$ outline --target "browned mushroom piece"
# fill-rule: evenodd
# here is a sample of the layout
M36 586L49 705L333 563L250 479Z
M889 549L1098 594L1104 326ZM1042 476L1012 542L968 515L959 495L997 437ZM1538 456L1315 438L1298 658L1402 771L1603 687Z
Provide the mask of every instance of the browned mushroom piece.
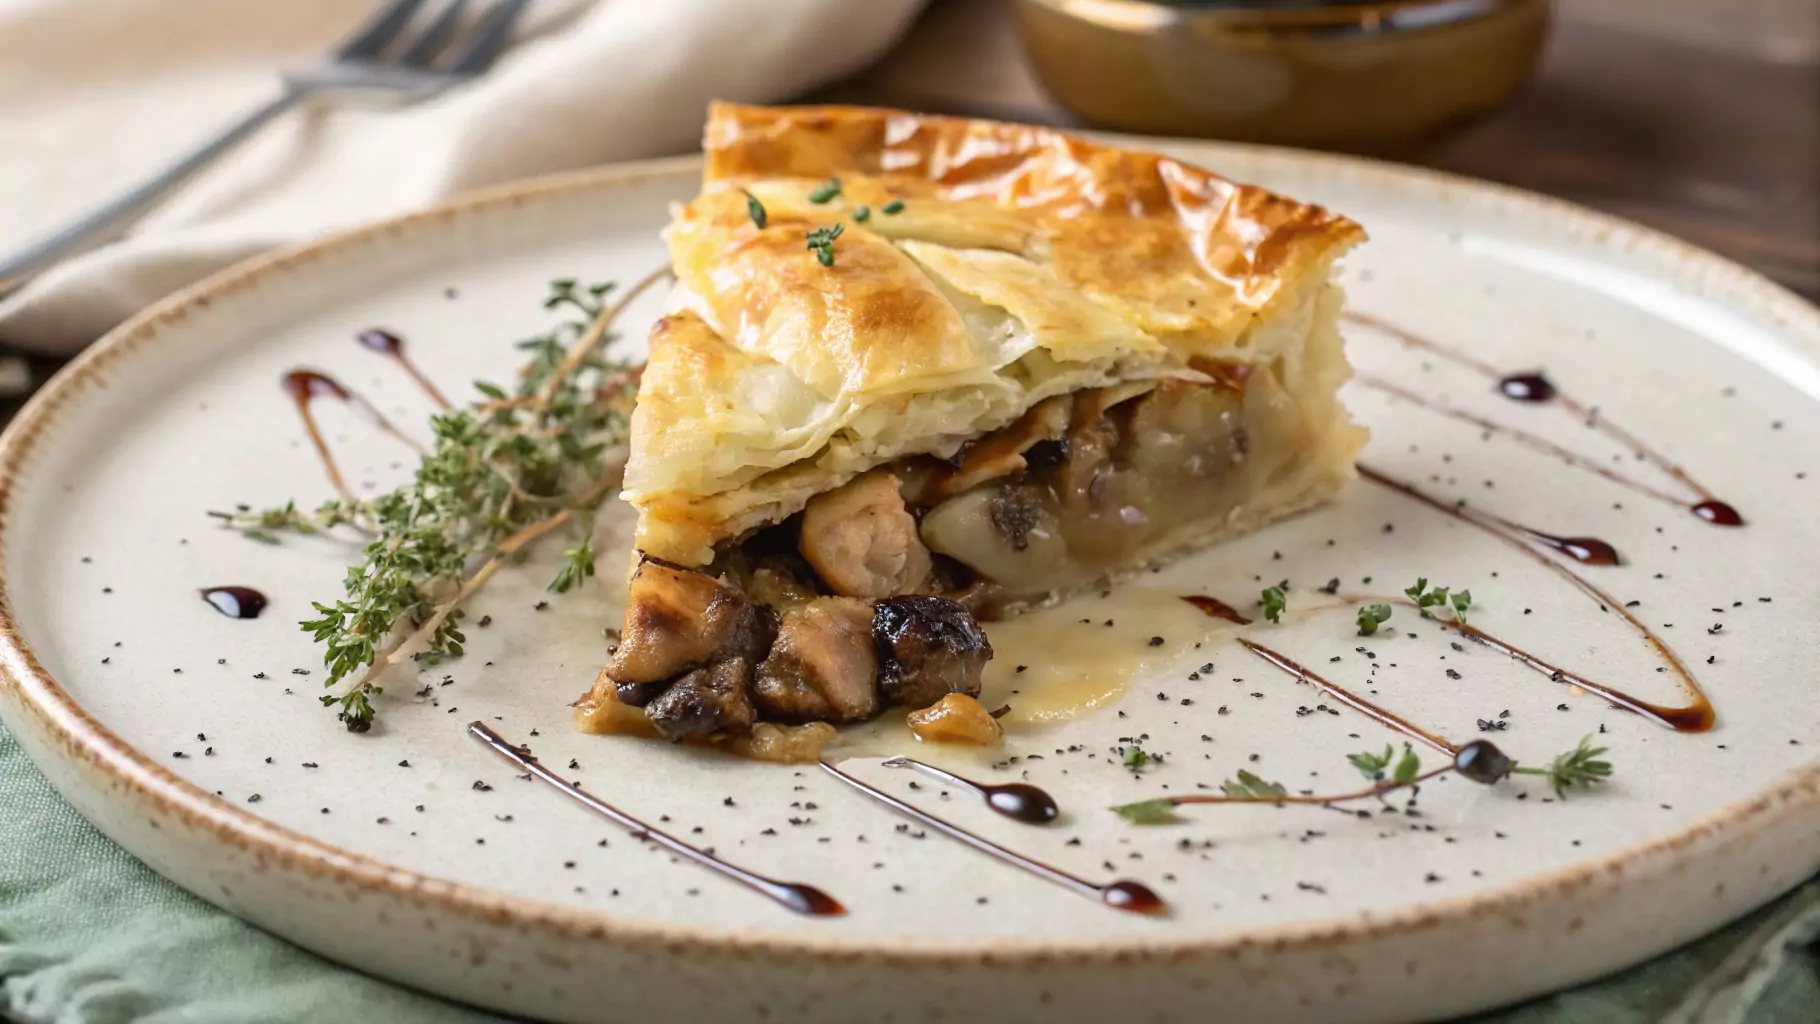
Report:
M605 668L621 703L642 708L659 734L668 739L747 729L757 718L749 691L754 670L770 648L776 631L776 614L766 607L752 604L736 587L699 572L648 559L637 568L629 586L629 605L620 645Z
M671 741L718 732L739 732L750 728L757 718L748 688L753 672L752 661L735 656L689 672L667 685L663 692L645 706L645 713L661 736Z
M872 635L872 603L854 598L820 598L783 615L772 652L759 667L753 690L755 702L765 718L786 722L824 721L842 723L870 719L881 709L876 682L878 663Z
M748 604L741 591L704 573L648 559L638 566L629 582L628 607L619 643L605 669L618 686L621 701L640 707L661 692L662 687L650 688L707 660L727 643Z
M928 596L902 596L879 601L875 606L872 629L880 664L878 683L880 695L887 703L919 709L935 704L950 692L978 696L983 667L993 654L986 635L966 608L952 599Z

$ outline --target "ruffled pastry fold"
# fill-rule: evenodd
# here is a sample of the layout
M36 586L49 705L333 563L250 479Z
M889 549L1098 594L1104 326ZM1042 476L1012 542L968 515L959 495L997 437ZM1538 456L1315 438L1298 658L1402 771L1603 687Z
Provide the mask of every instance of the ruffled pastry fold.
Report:
M1049 129L856 108L763 108L715 104L706 127L703 192L678 210L665 234L678 283L669 314L654 329L634 419L625 495L641 511L637 545L649 554L685 565L706 565L718 543L799 512L810 497L908 454L951 455L967 440L1006 426L1047 397L1090 388L1204 377L1195 365L1276 363L1309 335L1275 322L1315 309L1334 260L1365 235L1352 220L1161 156L1103 146ZM829 267L806 245L809 232L839 224ZM750 199L766 211L763 228L749 214ZM1356 432L1341 415L1333 429Z

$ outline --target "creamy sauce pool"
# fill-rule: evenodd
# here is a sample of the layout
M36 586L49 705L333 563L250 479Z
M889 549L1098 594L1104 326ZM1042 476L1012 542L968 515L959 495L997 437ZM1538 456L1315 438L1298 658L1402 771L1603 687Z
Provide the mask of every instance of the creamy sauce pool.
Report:
M1134 587L1116 591L1109 597L1094 596L985 626L995 654L983 672L981 703L989 709L1011 708L1000 720L1008 728L1057 724L1105 706L1121 698L1140 674L1185 658L1185 653L1217 634L1237 627L1213 621L1172 592Z

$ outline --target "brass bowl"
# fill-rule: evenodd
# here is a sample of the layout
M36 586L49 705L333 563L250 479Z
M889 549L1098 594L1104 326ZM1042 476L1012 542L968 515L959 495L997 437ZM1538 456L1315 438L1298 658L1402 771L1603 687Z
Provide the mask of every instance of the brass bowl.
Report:
M1550 14L1549 0L1397 0L1393 2L1261 0L1165 4L1146 0L1017 0L1018 19L1027 50L1038 76L1055 99L1095 125L1148 134L1181 135L1380 152L1402 148L1490 110L1506 100L1532 70L1544 40Z

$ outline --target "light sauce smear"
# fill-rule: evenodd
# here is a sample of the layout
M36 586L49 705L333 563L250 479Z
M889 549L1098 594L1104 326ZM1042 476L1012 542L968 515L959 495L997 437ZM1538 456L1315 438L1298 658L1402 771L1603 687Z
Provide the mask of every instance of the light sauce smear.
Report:
M1172 592L1127 586L1106 597L1081 598L1056 607L985 626L995 654L984 670L980 702L989 709L1010 708L1000 721L1009 728L1055 724L1108 705L1121 697L1139 674L1187 658L1195 644L1237 627L1210 619Z

